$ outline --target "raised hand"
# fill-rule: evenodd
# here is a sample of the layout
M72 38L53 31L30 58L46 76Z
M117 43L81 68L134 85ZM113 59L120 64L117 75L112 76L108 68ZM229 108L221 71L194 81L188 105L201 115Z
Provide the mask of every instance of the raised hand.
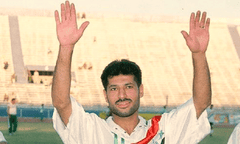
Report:
M89 23L88 21L84 22L80 27L78 30L78 28L76 20L76 12L74 4L71 4L71 7L68 0L67 2L66 0L65 4L61 4L61 22L60 20L58 11L55 11L55 18L57 29L57 35L61 46L74 46L79 39L80 39L83 34L84 30L85 30Z
M196 18L194 13L191 14L190 21L190 30L189 34L185 31L183 31L181 32L186 41L186 43L192 53L204 53L206 52L209 40L209 29L210 21L209 17L206 21L206 12L203 12L201 20L200 19L201 13L199 10L196 15Z

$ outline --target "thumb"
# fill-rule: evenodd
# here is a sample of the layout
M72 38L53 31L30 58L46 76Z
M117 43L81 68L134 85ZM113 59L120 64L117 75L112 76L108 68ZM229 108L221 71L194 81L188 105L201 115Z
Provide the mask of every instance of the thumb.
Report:
M181 31L181 32L183 36L186 41L187 42L188 42L190 38L187 32L185 31Z
M87 21L83 23L82 24L79 29L78 32L78 33L80 37L84 34L83 33L88 25L89 25L89 21Z

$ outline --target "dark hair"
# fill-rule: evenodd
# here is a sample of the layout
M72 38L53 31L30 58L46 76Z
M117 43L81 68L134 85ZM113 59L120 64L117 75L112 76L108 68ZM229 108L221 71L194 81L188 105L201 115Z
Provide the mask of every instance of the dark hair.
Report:
M107 90L108 80L108 78L112 78L113 76L117 76L121 74L126 75L133 75L134 77L135 82L137 83L138 87L142 84L142 75L140 67L134 62L130 61L126 59L122 59L120 60L116 60L108 64L103 71L103 72L101 76L102 83L105 90Z
M12 98L12 101L17 100L14 98Z

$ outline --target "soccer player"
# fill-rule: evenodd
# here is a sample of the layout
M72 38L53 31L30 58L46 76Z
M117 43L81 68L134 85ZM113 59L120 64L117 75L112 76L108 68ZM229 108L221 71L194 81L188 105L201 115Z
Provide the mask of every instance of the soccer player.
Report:
M9 119L9 126L10 124L9 129L9 135L12 135L16 132L17 128L17 110L16 99L14 98L12 98L11 103L8 104L7 111Z
M153 117L151 120L147 121L137 114L140 104L140 100L144 93L141 70L137 64L128 60L116 60L107 65L101 76L104 89L103 92L110 109L112 116L108 117L106 121L100 118L96 114L90 113L86 113L81 105L74 98L70 96L71 75L71 60L75 45L82 35L89 23L88 21L84 22L78 29L76 21L76 13L74 5L66 1L65 4L61 4L61 21L57 10L55 13L55 18L57 29L57 36L60 44L58 57L55 69L52 88L52 100L55 108L53 116L54 127L64 143L69 144L129 144L133 143L144 144L160 144L165 142L165 144L192 144L197 143L203 139L210 131L210 127L205 109L211 104L211 86L209 70L205 53L209 42L209 32L210 18L206 19L206 11L201 15L200 11L191 14L190 21L190 30L189 34L185 31L181 32L192 54L193 65L194 69L193 90L193 97L184 104L173 110L160 116Z

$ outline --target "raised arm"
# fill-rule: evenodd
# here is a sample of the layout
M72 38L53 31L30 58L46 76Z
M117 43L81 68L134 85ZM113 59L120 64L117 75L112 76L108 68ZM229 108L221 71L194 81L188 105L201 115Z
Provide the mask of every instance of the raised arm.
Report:
M197 115L197 118L199 118L201 114L211 103L211 85L210 74L208 65L206 57L206 52L209 40L209 29L210 21L209 17L206 21L206 12L203 12L201 20L200 21L201 13L199 10L196 15L192 12L190 19L190 30L189 34L185 31L180 32L183 34L183 35L186 41L186 43L192 53L193 65L194 72L193 85L193 99Z
M60 20L58 11L55 11L55 18L57 30L57 36L60 44L59 48L59 52L57 61L53 78L52 91L52 99L53 105L57 110L61 118L65 125L68 123L68 120L72 112L70 97L71 75L71 67L72 55L74 48L74 46L81 37L89 22L85 22L80 26L82 27L78 28L76 20L76 13L74 4L70 5L68 1L67 0L65 4L61 4L61 22Z

